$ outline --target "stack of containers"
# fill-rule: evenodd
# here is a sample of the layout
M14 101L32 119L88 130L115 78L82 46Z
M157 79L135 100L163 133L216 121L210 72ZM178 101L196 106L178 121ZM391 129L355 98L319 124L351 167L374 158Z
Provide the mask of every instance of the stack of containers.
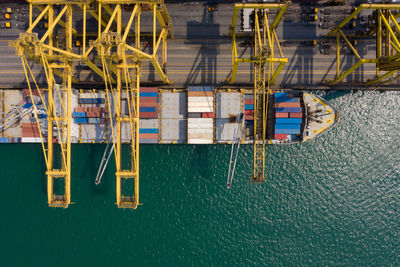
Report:
M22 128L22 135L21 142L26 143L42 142L41 141L39 131L39 129L36 122L34 123L23 123L21 124Z
M159 102L159 92L158 88L148 87L141 87L140 90L139 97L140 95L139 103L140 107L139 108L139 113L140 119L151 118L158 118Z
M155 87L140 87L139 112L140 120L139 135L140 143L158 143L159 137L159 125L158 121L159 105L159 89Z
M283 140L288 138L288 135L293 135L300 134L300 130L302 121L302 109L300 103L300 98L296 97L290 97L284 92L282 93L276 92L274 93L275 99L275 119L276 117L275 126L275 134L274 139L279 139Z
M246 94L244 97L245 101L245 120L250 121L254 121L254 95L250 94Z
M188 91L188 144L213 144L214 119L215 115L214 108L214 94L212 86L189 86Z
M102 107L76 107L73 112L72 116L74 119L75 123L80 124L98 124L105 123L105 117L106 109Z
M15 137L0 137L0 143L16 143L21 142L21 138Z

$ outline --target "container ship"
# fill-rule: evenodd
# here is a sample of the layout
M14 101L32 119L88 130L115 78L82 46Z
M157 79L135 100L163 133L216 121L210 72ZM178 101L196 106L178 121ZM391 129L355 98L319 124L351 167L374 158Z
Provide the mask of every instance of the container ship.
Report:
M223 89L210 86L191 86L183 89L166 89L154 87L140 87L140 123L139 136L141 144L228 144L232 142L239 127L243 126L243 134L241 142L247 144L253 143L254 135L254 102L252 89ZM303 142L314 138L323 133L337 122L339 118L337 110L325 100L308 92L292 90L278 91L273 91L269 96L267 115L266 141L270 144L286 144ZM74 89L72 96L72 115L71 138L72 143L107 143L112 135L109 111L113 112L115 105L108 105L105 90L90 90ZM0 129L0 143L40 143L41 140L29 90L0 90L0 110L1 114ZM38 118L42 136L46 138L47 117L37 93L33 92L33 98L37 106ZM123 124L121 129L122 143L131 143L129 124ZM123 100L121 106L122 113L129 114L127 101ZM240 116L245 121L237 121ZM54 142L58 142L57 133Z

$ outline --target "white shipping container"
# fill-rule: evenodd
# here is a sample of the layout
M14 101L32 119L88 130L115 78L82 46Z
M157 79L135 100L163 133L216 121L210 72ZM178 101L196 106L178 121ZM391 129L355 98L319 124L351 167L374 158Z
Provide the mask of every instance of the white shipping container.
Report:
M213 123L214 119L212 118L188 118L188 122L195 123Z
M212 97L188 97L188 101L189 103L194 102L204 102L213 103L214 99L213 95Z
M39 143L41 142L41 138L39 137L22 137L21 139L21 143Z
M211 140L209 139L189 139L188 142L188 144L212 144L213 142L212 138Z
M203 113L201 112L208 113L213 113L214 111L214 110L213 106L197 107L190 107L189 105L188 110L188 112L199 113Z
M105 98L105 93L80 93L79 96L79 98Z
M188 123L188 129L213 129L214 124L212 123Z

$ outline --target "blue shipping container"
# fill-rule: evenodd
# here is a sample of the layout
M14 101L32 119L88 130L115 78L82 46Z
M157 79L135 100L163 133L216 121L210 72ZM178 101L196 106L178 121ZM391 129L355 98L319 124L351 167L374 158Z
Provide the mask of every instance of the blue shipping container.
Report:
M245 105L245 110L254 110L254 105Z
M287 102L291 102L298 103L300 99L298 98L281 97L280 97L276 98L275 97L275 102L278 103Z
M0 143L11 143L11 138L5 137L0 137Z
M276 123L279 124L301 124L302 120L301 118L276 118Z
M302 108L286 107L278 107L280 108L276 108L276 112L280 112L289 113L291 112L296 113L302 112Z
M156 92L140 92L140 97L158 97L158 93Z
M277 92L274 94L275 98L283 97L287 97L287 93L285 92Z
M188 91L204 91L211 92L213 91L213 87L211 86L189 86L188 89Z
M83 124L88 123L88 118L74 118L75 123L79 124Z
M275 129L300 129L300 124L275 124Z
M156 112L156 108L154 107L140 107L140 110L138 111L143 112Z
M275 134L300 134L300 129L275 129Z
M105 99L103 98L79 98L79 103L82 104L101 104L105 103Z
M139 131L139 133L150 133L154 134L159 133L159 130L156 128L140 128Z
M86 117L86 112L73 112L72 117L75 118L82 118Z

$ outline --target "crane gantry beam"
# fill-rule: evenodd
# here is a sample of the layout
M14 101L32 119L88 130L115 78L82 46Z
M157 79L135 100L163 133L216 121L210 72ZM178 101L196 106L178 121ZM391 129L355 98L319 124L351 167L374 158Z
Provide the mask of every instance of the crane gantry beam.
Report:
M346 18L327 34L328 37L336 37L336 77L331 80L327 80L327 83L333 84L339 82L358 68L364 64L375 64L376 68L376 76L372 79L365 82L368 84L387 83L400 78L399 75L392 77L400 68L400 41L399 43L400 28L398 20L400 9L400 4L361 4ZM353 35L344 33L343 29L349 22L356 19L361 12L367 10L372 10L375 23L370 31L365 36L375 36L376 46L376 56L373 58L362 58L359 52L351 41L363 36L359 34ZM340 57L341 39L343 39L345 44L349 47L353 54L358 60L353 66L342 72L340 70Z
M21 59L34 108L46 165L48 202L49 206L67 208L71 201L71 111L72 83L77 82L73 77L74 64L85 64L105 81L116 164L116 190L118 207L127 208L136 208L139 203L139 92L142 61L150 61L163 82L170 83L165 72L166 64L166 38L173 35L172 24L163 0L29 0L29 29L8 45L16 48L16 53ZM143 51L140 44L141 29L140 22L141 12L151 11L153 15L153 50L150 54ZM121 134L123 124L127 124L130 130L131 149L128 157L128 166L124 168ZM40 90L29 64L29 60L41 63L46 77L47 88ZM98 21L98 30L95 34L96 39L89 42L87 28L88 14ZM124 25L122 21L123 5L134 5L128 24ZM134 181L134 192L127 196L123 194L122 180ZM73 28L73 12L82 12L82 29ZM43 123L38 114L38 104L43 104L47 114L47 123ZM64 193L55 192L54 179L64 181ZM73 49L73 35L78 35L82 40L82 49ZM121 108L124 94L126 95L129 111L128 115L122 113ZM39 36L39 22L47 21L48 29ZM54 40L61 32L65 33L61 43ZM41 10L38 16L34 17L34 8ZM128 35L134 23L134 37ZM157 21L162 31L157 32ZM159 61L159 50L161 50L161 65ZM101 66L96 65L101 61Z
M283 55L276 32L276 28L281 20L284 13L287 8L287 4L277 3L253 3L251 4L235 4L230 32L233 41L232 54L232 74L227 83L234 83L239 63L250 63L254 64L254 82L254 134L253 147L254 151L253 158L253 175L250 181L257 182L265 182L265 149L266 139L268 99L271 94L269 85L273 84L280 72L288 61ZM238 57L236 37L236 27L238 14L241 9L250 9L254 10L254 55L248 58L242 58ZM275 44L279 51L279 57L274 56ZM273 9L278 10L273 19L271 13ZM276 63L279 66L275 67Z

